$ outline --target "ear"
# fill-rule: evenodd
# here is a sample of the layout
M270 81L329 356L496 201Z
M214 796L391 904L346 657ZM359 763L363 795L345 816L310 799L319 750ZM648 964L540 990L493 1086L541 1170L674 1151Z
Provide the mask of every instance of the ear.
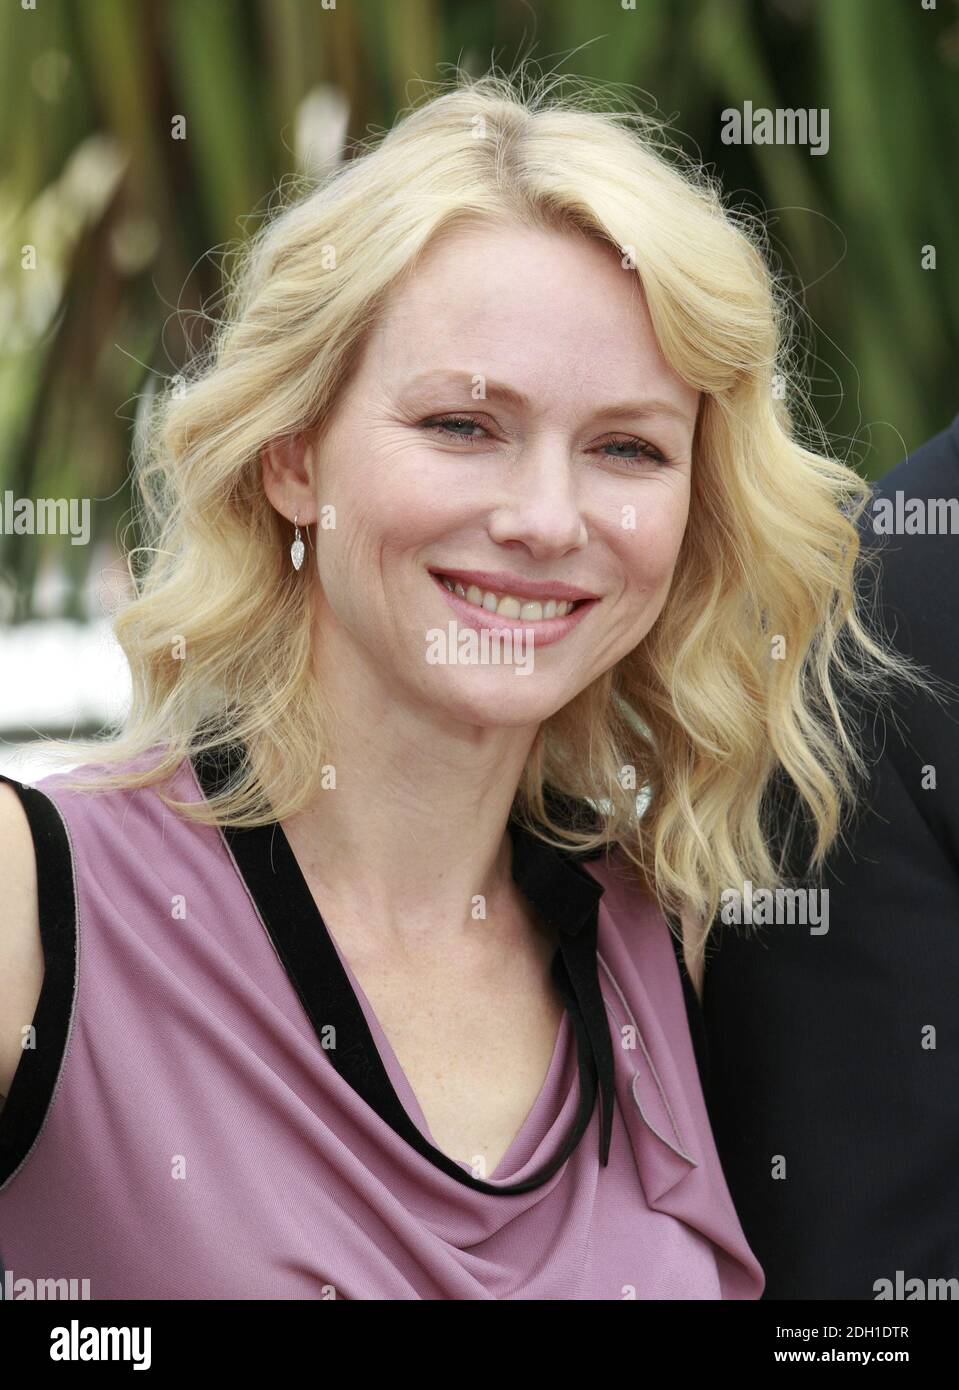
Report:
M308 525L317 520L317 503L315 487L315 445L306 433L283 437L261 447L260 452L261 473L264 491L273 507L291 522L297 514L301 524Z

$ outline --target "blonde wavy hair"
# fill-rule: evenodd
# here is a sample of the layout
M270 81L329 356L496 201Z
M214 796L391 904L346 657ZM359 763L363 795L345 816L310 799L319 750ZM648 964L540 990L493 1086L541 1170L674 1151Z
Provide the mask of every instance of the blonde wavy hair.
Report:
M608 90L578 79L490 73L476 79L459 72L315 185L293 190L245 247L227 284L226 309L206 349L152 409L137 474L143 545L129 556L136 597L115 619L114 630L132 671L132 705L121 729L63 748L97 762L70 784L90 788L159 784L188 756L240 739L250 754L221 795L198 804L162 799L184 816L218 824L253 825L291 816L315 797L328 749L329 713L310 664L316 575L288 566L289 526L266 499L259 471L260 450L273 439L322 428L384 303L440 231L467 217L585 233L615 248L640 279L662 355L679 376L703 394L694 444L689 521L665 608L644 641L541 725L518 788L514 812L548 842L583 851L618 843L664 911L712 921L726 885L783 883L784 857L773 857L767 814L776 778L791 781L813 834L811 866L820 867L866 767L838 692L880 691L890 679L919 680L911 663L869 632L857 595L858 518L869 498L868 484L832 453L801 389L791 296L771 269L760 220L727 209L715 181L670 141L662 124L639 110L608 110ZM592 824L558 815L550 790L590 805ZM174 642L186 636L189 659L174 660Z

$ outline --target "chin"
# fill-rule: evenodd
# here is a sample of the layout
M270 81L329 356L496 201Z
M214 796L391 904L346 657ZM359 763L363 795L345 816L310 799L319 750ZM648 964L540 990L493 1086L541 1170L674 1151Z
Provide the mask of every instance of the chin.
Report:
M484 684L484 688L454 689L432 692L434 706L446 716L460 722L483 728L514 728L539 725L572 699L573 694L552 697L544 684L535 689L536 673L526 676L504 672L496 679ZM525 685L530 686L528 690L521 689Z

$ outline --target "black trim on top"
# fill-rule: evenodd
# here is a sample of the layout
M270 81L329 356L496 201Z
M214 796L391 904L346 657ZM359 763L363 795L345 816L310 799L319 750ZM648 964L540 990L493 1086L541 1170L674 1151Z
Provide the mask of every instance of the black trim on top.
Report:
M579 1104L574 1123L558 1154L524 1182L496 1186L476 1178L425 1138L404 1109L379 1054L362 1009L280 822L250 828L221 827L221 831L253 898L280 959L320 1040L331 1025L338 1045L326 1051L333 1066L395 1132L450 1177L476 1190L500 1196L524 1192L545 1184L570 1156L590 1122L598 1089L601 1103L600 1162L607 1165L614 1108L614 1056L598 974L597 951L598 907L604 888L564 852L552 848L510 819L513 880L546 922L558 931L560 943L553 960L552 977L565 1004L576 1036L579 1071ZM234 743L191 758L198 782L207 797L215 794L244 750Z
M709 1064L708 1043L702 1006L689 974L684 955L682 940L672 929L673 924L671 919L667 916L667 922L682 985L685 1009L693 1046L693 1050L703 1092L706 1099L709 1094Z
M33 1021L36 1032L36 1048L23 1050L0 1116L0 1188L5 1184L29 1153L44 1126L64 1057L73 1007L77 964L77 920L72 857L67 833L57 808L45 794L1 773L0 780L13 787L24 809L32 835L37 866L39 926L45 969Z

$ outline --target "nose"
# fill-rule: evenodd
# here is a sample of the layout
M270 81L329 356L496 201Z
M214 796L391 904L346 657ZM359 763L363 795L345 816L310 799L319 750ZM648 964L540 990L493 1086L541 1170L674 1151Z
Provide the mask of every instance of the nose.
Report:
M507 480L508 496L492 513L488 528L492 539L500 544L518 543L523 545L537 558L556 556L586 546L587 531L577 497L573 466L567 451L561 447L544 445L527 449L515 462Z

